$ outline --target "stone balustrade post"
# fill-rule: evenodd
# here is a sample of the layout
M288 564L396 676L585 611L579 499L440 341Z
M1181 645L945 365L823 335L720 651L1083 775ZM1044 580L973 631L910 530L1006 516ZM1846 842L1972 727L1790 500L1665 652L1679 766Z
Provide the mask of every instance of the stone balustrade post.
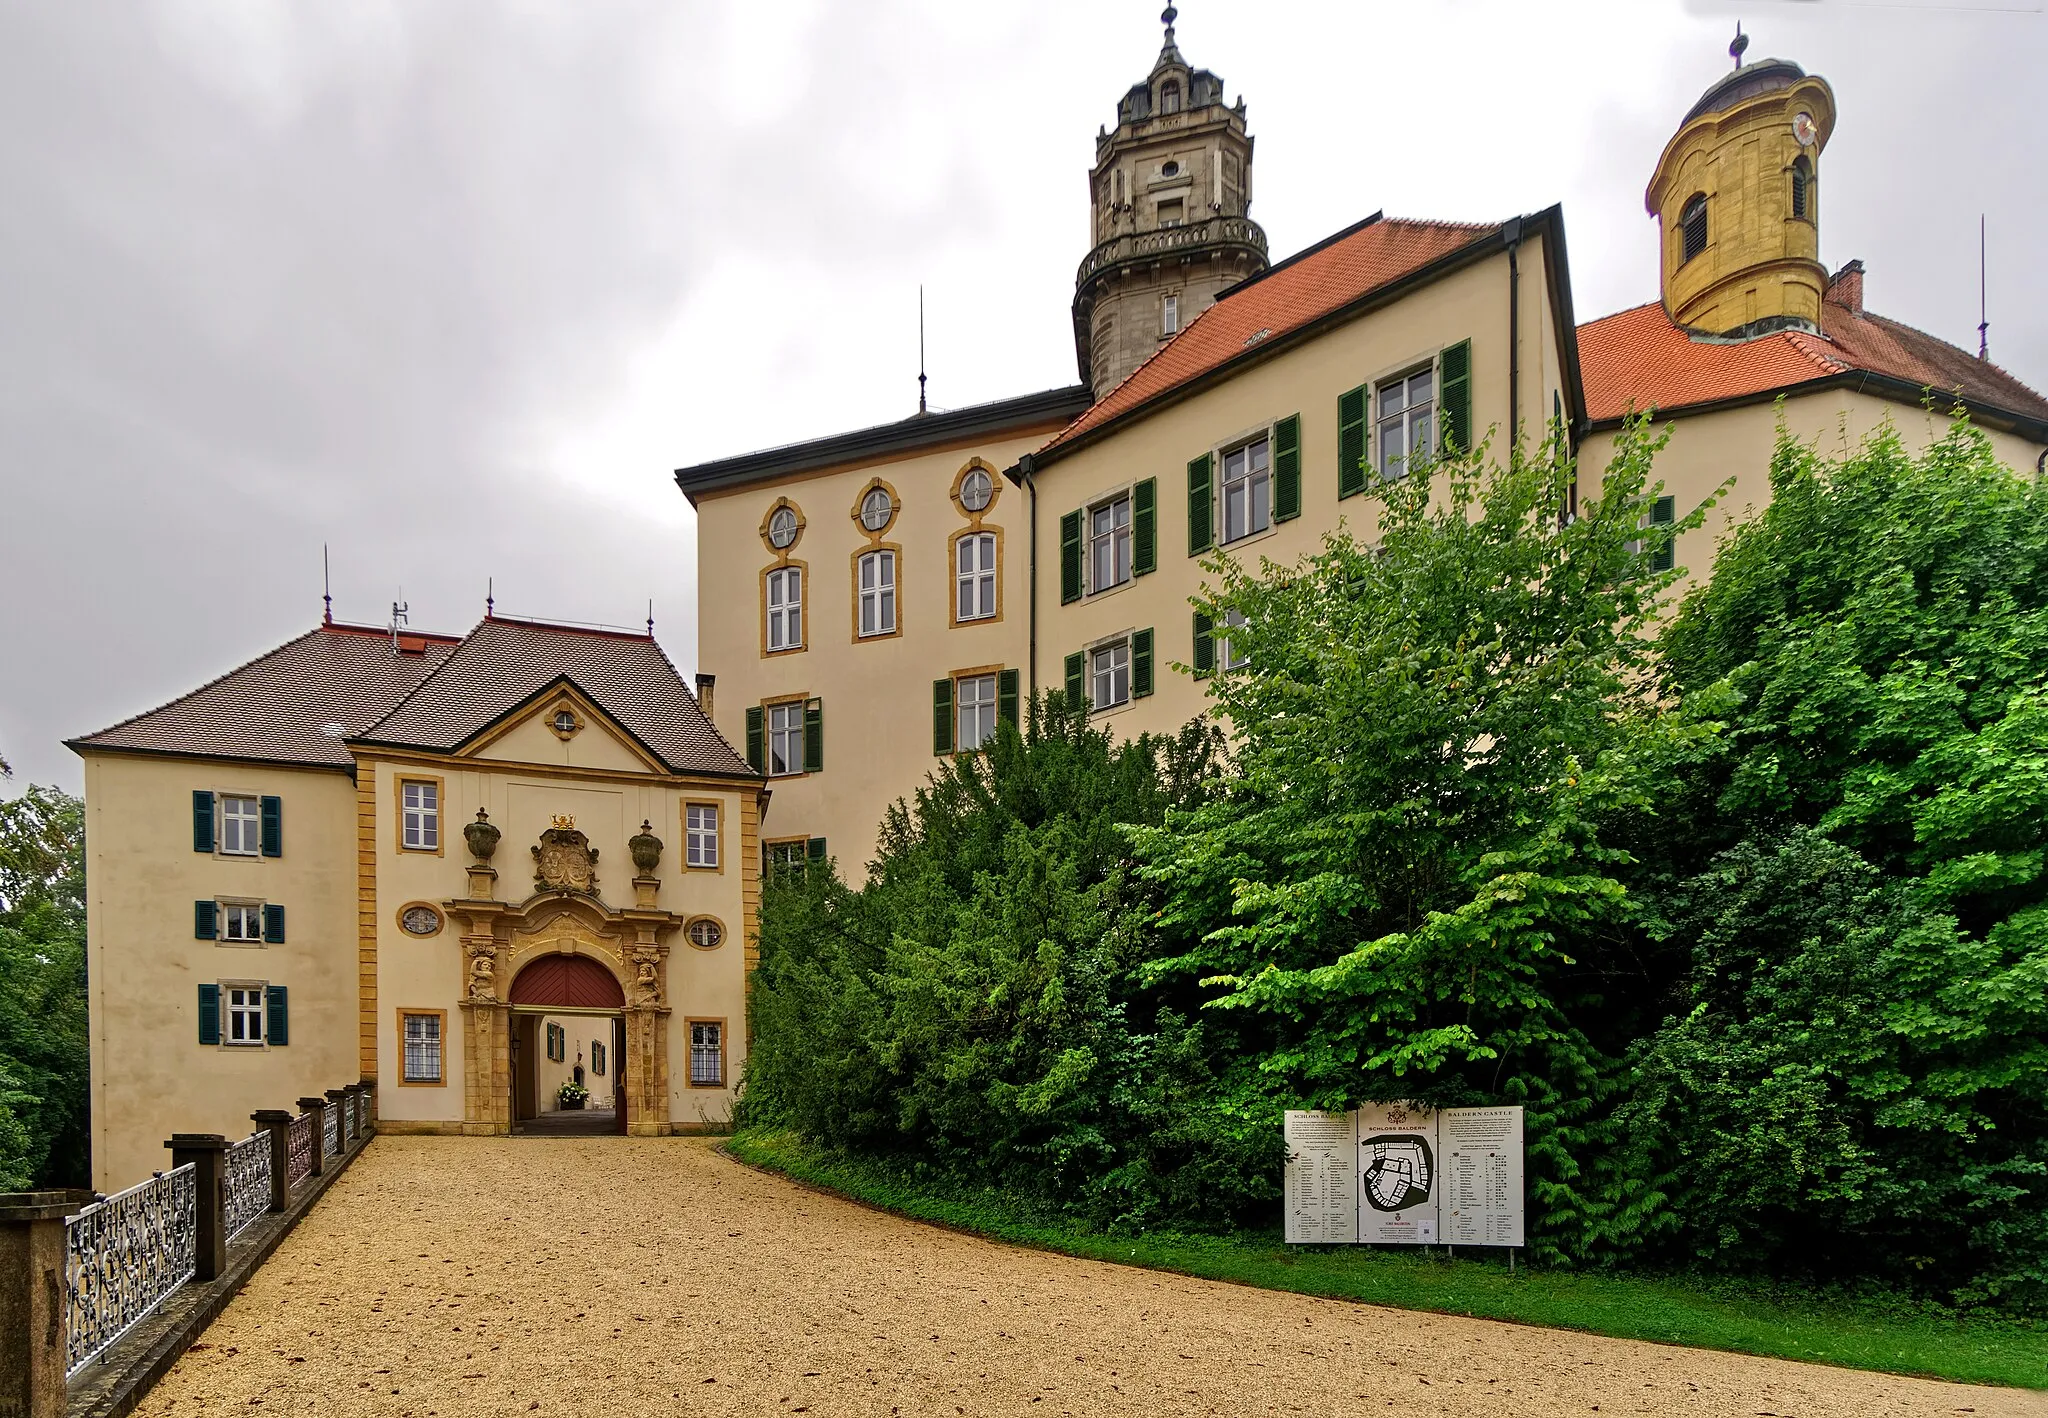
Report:
M309 1176L320 1176L323 1172L323 1160L325 1133L325 1111L329 1103L323 1095L297 1098L296 1103L302 1112L309 1115L311 1128L311 1144Z
M67 1406L66 1361L66 1218L84 1208L95 1198L91 1191L64 1190L0 1194L0 1414L23 1418L63 1418Z
M376 1132L376 1104L378 1085L374 1080L365 1080L361 1085L363 1091L364 1121L364 1132L366 1137Z
M229 1143L223 1134L174 1134L164 1145L172 1151L172 1169L191 1163L195 1164L196 1281L205 1282L217 1278L226 1267L227 1237L225 1180L225 1158Z
M269 1133L271 1146L271 1199L269 1210L274 1213L286 1211L290 1200L289 1155L289 1130L294 1115L282 1109L263 1109L251 1114L251 1120Z
M347 1120L346 1110L352 1102L346 1088L325 1090L330 1105L337 1113L336 1141L338 1150L337 1156L346 1156L350 1149L350 1141L346 1124Z

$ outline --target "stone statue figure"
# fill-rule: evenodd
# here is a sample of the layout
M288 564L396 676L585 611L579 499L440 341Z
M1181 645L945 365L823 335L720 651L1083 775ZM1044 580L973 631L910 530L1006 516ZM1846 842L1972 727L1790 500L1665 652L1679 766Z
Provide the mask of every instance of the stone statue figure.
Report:
M496 1002L494 983L494 962L489 954L479 953L472 958L468 993L471 999Z
M643 953L636 955L637 966L635 990L637 1004L657 1006L660 1002L660 991L655 960Z

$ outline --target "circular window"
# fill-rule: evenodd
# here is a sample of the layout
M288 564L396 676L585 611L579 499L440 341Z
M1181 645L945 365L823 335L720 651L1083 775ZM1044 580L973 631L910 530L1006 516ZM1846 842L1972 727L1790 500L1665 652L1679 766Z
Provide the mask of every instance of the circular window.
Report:
M1180 167L1177 161L1168 161L1161 167L1162 176L1170 178L1179 175Z
M794 509L784 506L778 508L772 513L768 523L768 539L772 547L778 550L786 549L795 542L798 531L798 520Z
M990 503L993 496L993 482L987 470L978 467L969 471L961 482L959 495L962 506L970 512L981 513Z
M442 923L440 913L430 906L419 904L406 907L401 913L400 924L407 933L422 937L435 935L440 931Z
M703 949L714 949L722 943L724 933L722 925L718 922L709 918L700 918L690 923L687 929L688 937L693 945Z
M577 722L574 713L567 709L563 709L554 714L553 725L556 732L565 736L574 733L577 727Z
M888 526L894 511L894 502L886 489L877 487L870 490L861 501L860 520L865 529L871 532L879 532Z

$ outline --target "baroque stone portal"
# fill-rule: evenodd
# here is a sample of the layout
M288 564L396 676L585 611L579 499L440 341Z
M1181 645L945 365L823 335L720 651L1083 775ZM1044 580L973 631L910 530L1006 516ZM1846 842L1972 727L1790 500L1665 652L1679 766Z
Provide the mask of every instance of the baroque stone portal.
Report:
M551 827L542 833L539 843L531 849L536 862L535 888L537 892L568 891L595 895L597 883L596 866L599 851L590 845L587 836L575 828L573 817L556 816Z

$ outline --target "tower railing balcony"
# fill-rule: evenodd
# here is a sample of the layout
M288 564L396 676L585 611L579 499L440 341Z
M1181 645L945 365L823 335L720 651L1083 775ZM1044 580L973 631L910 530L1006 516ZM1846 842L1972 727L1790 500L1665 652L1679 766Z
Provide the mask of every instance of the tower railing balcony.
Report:
M1262 258L1267 255L1267 239L1260 225L1246 216L1212 216L1201 221L1144 232L1122 234L1101 243L1084 258L1077 271L1076 284L1081 285L1101 271L1130 262L1204 248L1246 247Z

